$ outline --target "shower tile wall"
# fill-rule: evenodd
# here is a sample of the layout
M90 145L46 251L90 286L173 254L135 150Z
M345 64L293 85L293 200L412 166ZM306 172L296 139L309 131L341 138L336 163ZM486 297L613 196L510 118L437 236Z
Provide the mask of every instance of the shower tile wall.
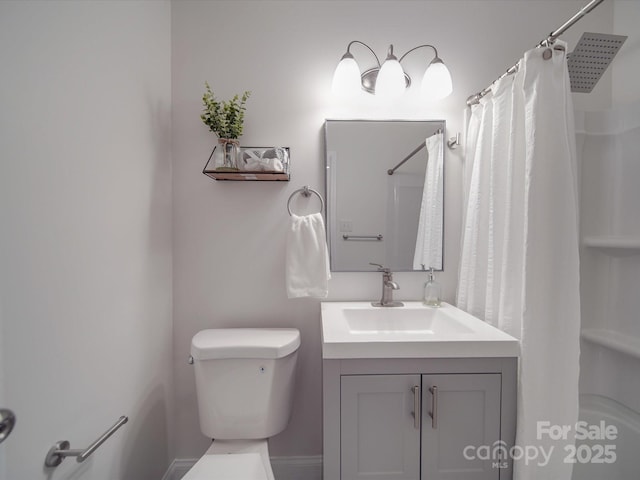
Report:
M637 356L600 345L591 341L582 341L581 393L593 393L610 397L640 412L640 377L637 372L640 366L640 297L637 292L640 281L640 248L633 248L616 250L583 246L581 259L582 295L582 330L599 330L604 338L614 339L631 350L637 348ZM637 154L640 150L640 102L603 112L591 112L578 117L578 123L584 125L577 137L582 156L582 182L581 197L583 238L623 239L640 244L640 216L637 211L640 200L638 181L640 177L640 162Z

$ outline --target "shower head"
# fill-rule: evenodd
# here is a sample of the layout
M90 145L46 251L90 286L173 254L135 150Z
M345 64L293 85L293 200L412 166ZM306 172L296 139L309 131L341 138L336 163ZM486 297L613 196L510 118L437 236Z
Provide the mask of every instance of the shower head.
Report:
M627 36L585 32L580 39L574 50L568 57L568 68L572 92L577 92L590 93L621 47L627 38Z

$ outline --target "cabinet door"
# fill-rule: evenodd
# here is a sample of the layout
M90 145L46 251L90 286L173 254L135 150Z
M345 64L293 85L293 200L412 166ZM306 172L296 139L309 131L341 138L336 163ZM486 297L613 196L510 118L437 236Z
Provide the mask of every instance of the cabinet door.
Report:
M420 375L355 375L341 377L341 480L369 479L382 480L418 480L420 476L420 424L414 421L414 404L420 400Z
M422 376L422 480L498 480L500 475L500 467L498 459L481 460L477 458L477 447L487 446L492 453L500 438L500 410L501 374L437 374Z

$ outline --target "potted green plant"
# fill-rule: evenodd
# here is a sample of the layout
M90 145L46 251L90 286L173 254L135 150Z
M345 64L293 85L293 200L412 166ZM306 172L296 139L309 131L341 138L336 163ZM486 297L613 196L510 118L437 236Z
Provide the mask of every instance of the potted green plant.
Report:
M237 165L237 158L239 146L239 142L238 138L242 135L246 102L252 92L246 90L241 96L237 94L230 100L226 101L218 101L207 82L205 82L206 89L202 98L204 107L203 113L200 116L204 124L208 126L210 130L218 136L218 143L222 153L222 158L221 163L215 170L229 170L233 171L238 170Z

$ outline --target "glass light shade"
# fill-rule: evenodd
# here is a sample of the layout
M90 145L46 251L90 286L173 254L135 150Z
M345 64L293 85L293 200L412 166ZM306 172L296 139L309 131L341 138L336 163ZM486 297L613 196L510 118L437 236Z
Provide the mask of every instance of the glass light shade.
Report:
M421 95L424 100L438 100L446 97L453 92L451 74L440 58L436 57L430 64L423 77L421 85Z
M335 70L332 83L332 90L333 94L342 98L348 98L357 95L361 89L361 83L360 70L357 63L351 54L347 53L342 58Z
M391 100L399 98L404 93L406 86L404 72L398 60L394 58L388 58L383 64L379 72L376 80L375 91L376 96L386 100Z

